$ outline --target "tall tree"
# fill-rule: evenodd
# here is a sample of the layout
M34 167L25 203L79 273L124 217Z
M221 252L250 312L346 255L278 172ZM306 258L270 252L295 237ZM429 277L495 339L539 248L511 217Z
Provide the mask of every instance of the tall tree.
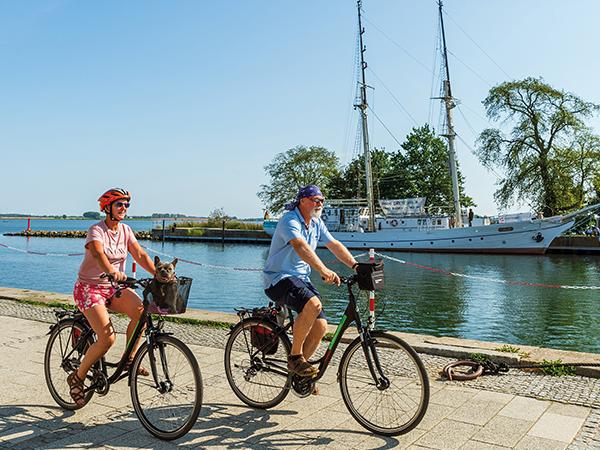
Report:
M448 212L453 206L453 197L448 162L448 154L446 145L428 125L413 129L402 145L402 150L392 153L376 148L371 151L372 170L375 200L384 199L419 197L427 197L427 204L443 208ZM366 188L364 158L360 155L352 161L340 175L330 182L330 194L336 198L366 198ZM474 206L473 199L464 193L464 180L459 170L459 182L462 206Z
M436 136L434 130L426 124L421 127L413 129L402 145L402 150L395 152L391 157L390 167L385 176L380 183L382 198L426 197L428 205L442 208L447 212L453 209L453 201L452 184L448 161L448 154L446 143L440 138ZM466 195L464 187L464 178L458 169L460 197L462 206L475 206L472 198Z
M566 156L570 154L569 145L575 136L584 126L584 120L598 110L598 105L585 101L575 95L552 87L539 78L529 78L518 81L504 82L492 88L483 103L489 118L512 124L512 130L507 134L496 128L485 129L479 136L476 153L483 165L489 168L500 168L506 175L499 183L499 188L495 194L496 201L503 207L509 206L516 200L530 202L547 216L558 214L572 207L574 199L572 182L565 182L570 172L567 162L572 158Z
M341 199L366 198L366 182L364 156L359 155L336 177L331 180L328 187L329 195L333 198ZM374 195L375 201L380 198L379 180L384 177L389 169L390 161L390 154L383 149L374 148L371 152L371 161Z
M570 192L571 208L581 208L589 201L597 204L598 188L597 182L600 181L600 136L593 134L590 128L583 128L575 134L573 139L569 148L560 150L559 155L564 161L564 165L570 169L565 182L571 186Z
M265 166L265 171L270 179L268 184L260 186L260 190L257 194L268 210L275 213L280 212L286 203L293 200L299 188L309 184L314 184L320 186L326 196L327 188L331 180L339 176L338 159L334 152L318 146L298 146L281 153L277 154L271 163Z

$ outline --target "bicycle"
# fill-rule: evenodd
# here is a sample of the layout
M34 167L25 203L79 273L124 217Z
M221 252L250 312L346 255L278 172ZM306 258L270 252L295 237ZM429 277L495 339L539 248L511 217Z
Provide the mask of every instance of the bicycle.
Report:
M76 310L55 310L57 323L51 325L44 358L45 379L51 395L58 405L67 410L77 410L89 402L95 393L102 397L108 393L111 385L127 377L133 405L136 414L143 426L153 435L164 440L172 440L184 436L195 423L201 409L203 388L200 370L196 359L187 345L164 330L164 314L184 313L192 279L184 277L177 278L177 305L166 309L157 306L151 290L152 279L140 279L128 278L125 282L116 283L109 277L116 290L115 296L120 297L122 289L143 287L143 312L119 362L108 362L105 356L95 363L84 380L85 404L80 406L72 400L66 376L77 369L87 349L97 338L82 312ZM126 366L132 353L134 344L145 332L145 340L138 349L128 371ZM150 376L144 376L137 372L141 366L149 368ZM152 317L152 313L159 314L155 323ZM114 372L109 376L108 368L114 368Z
M288 372L286 360L292 346L287 332L293 327L293 315L289 312L289 322L283 327L281 308L272 304L268 307L250 309L242 308L236 309L241 320L231 330L225 349L224 361L226 375L231 388L240 400L251 407L264 409L273 407L282 402L291 390L301 397L309 396L312 392L316 382L324 376L344 333L353 321L356 325L359 336L349 344L340 360L337 377L344 402L351 415L364 427L374 433L391 436L407 433L418 425L424 416L428 407L430 388L426 370L420 358L410 345L398 337L382 331L375 331L362 324L352 286L361 281L358 274L348 277L340 277L342 283L347 286L349 299L346 309L324 355L318 361L310 361L314 365L318 364L318 374L312 378L302 377Z

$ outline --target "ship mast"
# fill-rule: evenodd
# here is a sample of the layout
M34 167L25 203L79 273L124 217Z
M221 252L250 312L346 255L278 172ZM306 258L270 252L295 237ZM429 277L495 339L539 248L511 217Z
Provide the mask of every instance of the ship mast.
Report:
M451 90L449 67L448 63L446 42L443 18L442 4L442 0L438 0L439 12L443 50L443 58L445 69L445 79L443 82L443 95L442 99L445 105L447 127L446 134L442 135L448 139L448 153L450 173L451 175L454 206L454 214L456 227L462 227L462 219L457 169L456 164L456 156L454 144L455 135L452 119L452 110L456 105Z
M363 35L365 31L362 25L361 9L362 5L362 0L357 0L359 34L360 56L361 71L360 92L360 104L353 105L360 110L363 146L365 165L367 198L369 213L369 218L368 231L375 231L375 208L373 188L371 160L367 122L367 115L366 110L368 106L367 102L366 89L365 69L367 68L367 64L364 59L364 55L366 48L363 44Z

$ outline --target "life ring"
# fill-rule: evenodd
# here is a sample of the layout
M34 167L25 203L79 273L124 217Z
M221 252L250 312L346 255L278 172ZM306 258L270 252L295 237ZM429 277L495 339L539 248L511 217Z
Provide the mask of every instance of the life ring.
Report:
M390 225L393 227L397 227L398 223L399 222L395 219L393 219L390 221Z

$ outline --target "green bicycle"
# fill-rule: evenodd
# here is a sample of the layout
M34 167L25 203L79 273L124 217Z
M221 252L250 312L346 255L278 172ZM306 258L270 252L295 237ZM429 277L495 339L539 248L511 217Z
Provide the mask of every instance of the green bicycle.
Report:
M287 367L287 360L291 347L288 333L293 325L293 315L285 326L278 324L277 317L281 310L277 305L253 310L244 308L236 309L241 321L232 328L225 349L224 362L227 379L236 396L247 405L257 408L271 408L282 402L291 390L301 397L309 396L313 390L315 383L324 376L344 333L353 321L357 325L358 337L348 345L339 363L337 376L343 400L350 413L363 427L377 434L391 436L407 433L418 425L424 416L428 407L430 391L428 377L423 363L413 348L397 336L381 331L373 331L362 324L352 287L358 280L358 275L340 279L348 288L349 302L325 354L317 361L310 361L314 365L318 364L319 372L316 377L308 378L289 373Z

